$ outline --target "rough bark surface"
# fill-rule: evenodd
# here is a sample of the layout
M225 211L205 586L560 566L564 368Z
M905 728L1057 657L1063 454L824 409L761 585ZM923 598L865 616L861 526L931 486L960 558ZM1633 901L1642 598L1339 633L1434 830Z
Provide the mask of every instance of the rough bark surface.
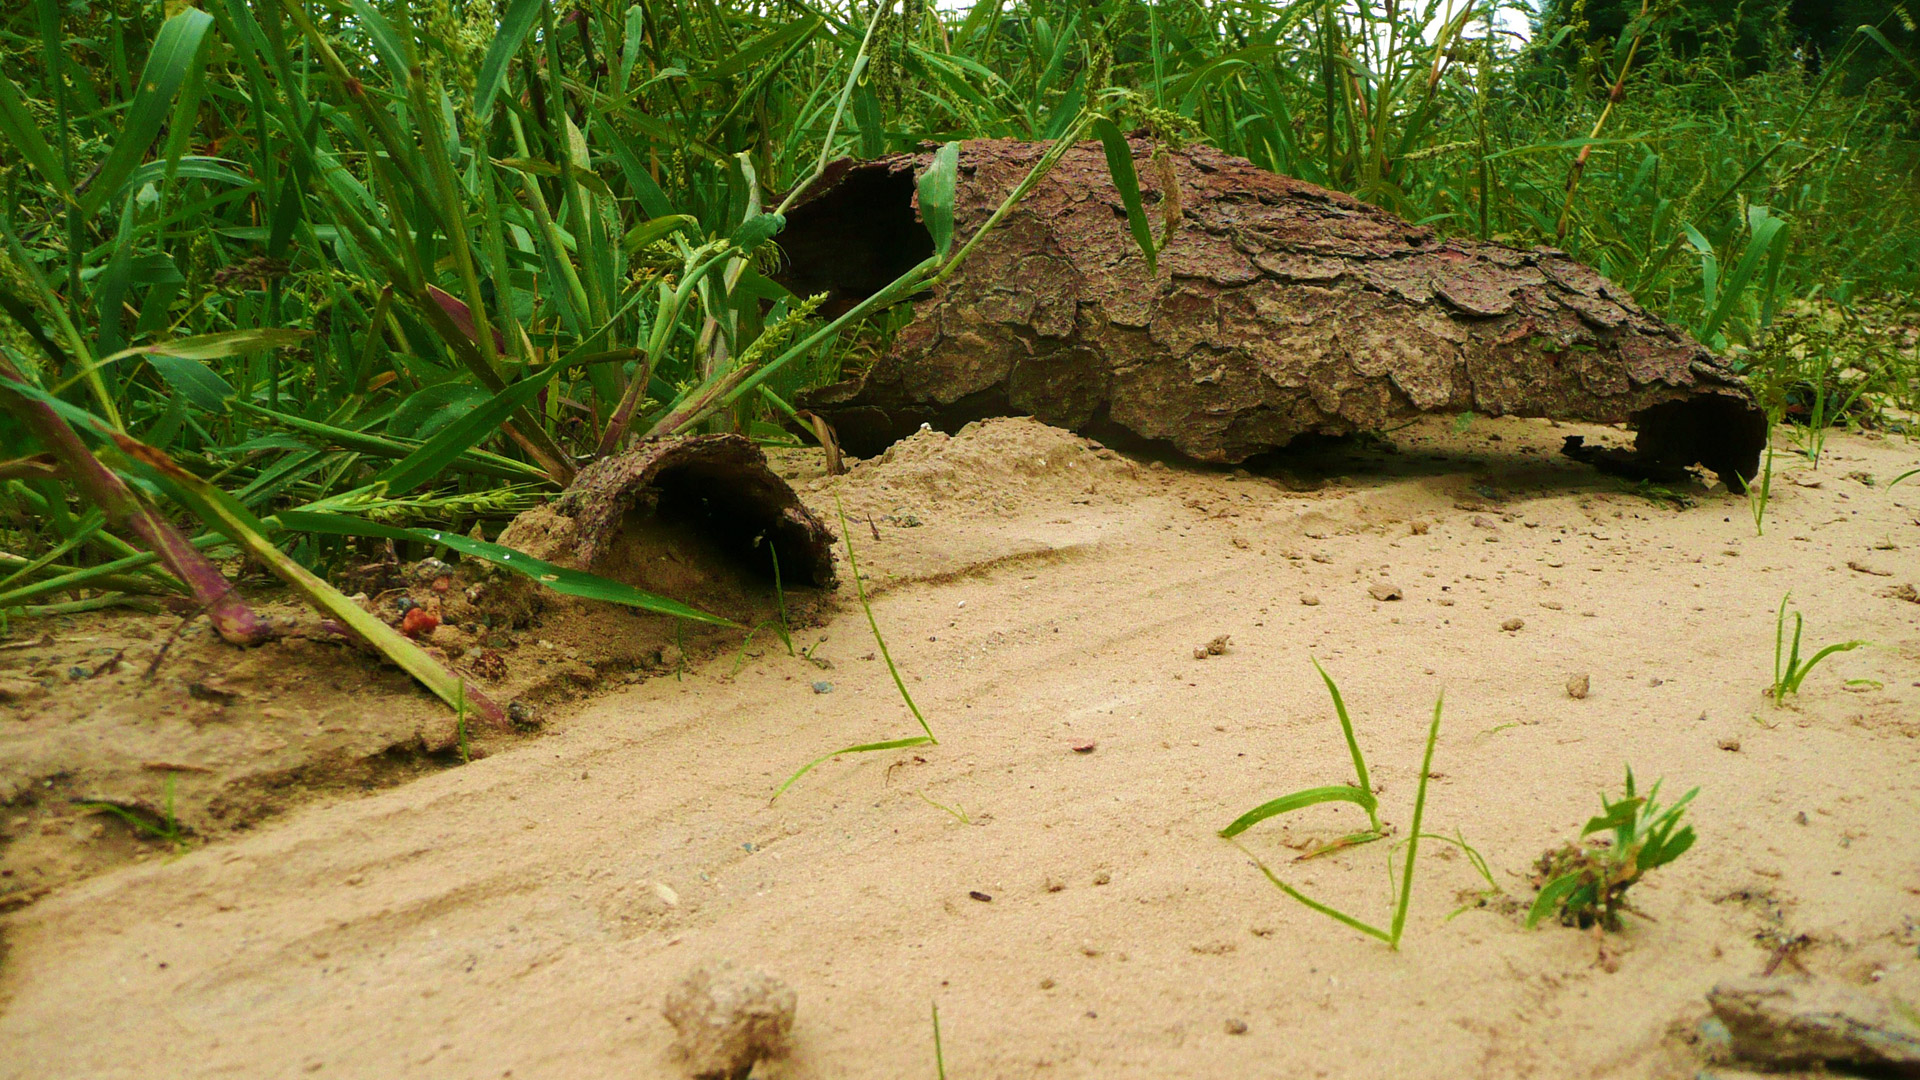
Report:
M1640 457L1665 465L1705 464L1736 489L1756 472L1766 423L1744 383L1689 336L1646 313L1622 290L1561 252L1448 239L1344 195L1274 174L1202 145L1172 154L1180 217L1151 277L1130 232L1099 143L1077 145L947 281L916 301L912 319L864 376L805 395L804 404L832 422L849 452L866 456L926 423L945 430L988 415L1022 414L1098 437L1156 441L1201 461L1234 463L1308 433L1336 435L1381 428L1420 412L1459 411L1635 423ZM783 279L797 293L833 293L830 306L855 301L932 250L924 229L911 216L914 177L932 158L923 152L838 169L793 210L780 241L790 260ZM955 235L969 238L1044 153L1046 144L991 139L962 145ZM1163 227L1149 141L1131 143L1156 233Z
M762 544L772 542L785 583L831 588L835 582L832 551L834 535L798 498L786 481L773 472L760 450L742 436L721 434L651 440L630 451L597 461L581 471L552 509L574 521L573 548L562 562L592 568L616 542L629 511L643 510L697 522L713 546L750 563L768 559Z
M1707 995L1711 1008L1729 1032L1734 1057L1774 1068L1825 1064L1884 1069L1898 1076L1920 1076L1920 1026L1902 1016L1886 1001L1861 989L1836 983L1757 979L1720 983Z

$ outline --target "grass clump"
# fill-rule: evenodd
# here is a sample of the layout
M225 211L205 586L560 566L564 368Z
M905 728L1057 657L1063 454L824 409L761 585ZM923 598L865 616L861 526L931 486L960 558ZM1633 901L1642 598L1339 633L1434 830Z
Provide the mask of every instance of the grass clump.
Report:
M1235 839L1252 825L1275 816L1324 802L1347 802L1360 806L1368 814L1370 827L1310 853L1307 857L1385 837L1386 831L1377 814L1377 799L1373 796L1364 757L1354 736L1352 724L1336 684L1315 660L1315 666L1330 691L1355 767L1359 786L1341 785L1308 789L1274 799L1247 812L1219 832L1242 849L1276 888L1309 908L1397 949L1404 932L1420 839L1429 838L1421 831L1430 772L1442 715L1443 698L1437 699L1429 728L1406 846L1406 860L1392 904L1394 910L1386 930L1311 898L1285 882ZM1389 855L1389 881L1393 880Z
M1581 832L1581 840L1547 852L1536 862L1534 882L1540 891L1526 918L1529 929L1550 914L1556 914L1563 925L1618 931L1622 912L1650 917L1627 904L1626 891L1650 871L1672 862L1695 844L1696 835L1690 825L1680 825L1686 807L1699 791L1697 787L1666 808L1658 804L1659 781L1644 796L1638 795L1632 769L1627 769L1622 797L1611 800L1602 795L1603 813L1589 820Z
M1786 697L1797 694L1803 681L1819 663L1833 654L1852 650L1868 643L1863 640L1855 639L1826 646L1805 660L1801 661L1801 645L1803 629L1803 617L1797 610L1792 613L1794 628L1789 645L1785 631L1787 608L1791 596L1790 592L1783 597L1776 616L1776 635L1774 655L1774 679L1768 693L1776 707L1783 707Z

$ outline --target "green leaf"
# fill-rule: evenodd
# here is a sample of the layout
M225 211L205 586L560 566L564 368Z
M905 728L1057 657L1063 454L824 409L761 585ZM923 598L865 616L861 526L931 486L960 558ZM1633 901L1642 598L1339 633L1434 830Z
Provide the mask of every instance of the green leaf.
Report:
M950 249L953 236L960 143L948 142L935 154L931 163L918 179L917 186L920 217L934 240L936 255L944 261Z
M212 413L222 412L235 393L234 389L225 379L199 361L188 357L159 353L148 356L148 362L161 376L173 391L201 410Z
M1529 911L1525 924L1528 928L1532 928L1545 916L1558 910L1559 906L1569 897L1580 884L1582 878L1577 874L1566 874L1552 880L1543 887Z
M890 741L856 745L844 748L824 755L806 764L786 780L776 791L770 801L775 800L804 775L819 765L837 756L844 754L880 751L932 744L934 740L928 736L919 736Z
M351 5L358 23L371 40L382 62L388 69L396 82L403 82L413 64L410 43L400 37L382 13L365 0L351 0Z
M408 396L399 406L388 421L385 430L387 435L422 440L427 439L489 400L490 396L484 389L463 381L454 381L426 387Z
M134 355L167 356L202 361L227 358L253 351L291 347L311 336L312 331L295 329L254 328L191 336L127 349L106 358L103 364Z
M330 512L303 510L280 511L274 518L282 529L298 532L408 540L430 545L438 544L524 575L548 588L567 595L618 604L703 623L742 629L740 624L663 597L583 571L556 566L509 547L477 540L449 531L413 529L384 525Z
M1157 272L1155 246L1145 212L1131 149L1124 136L1110 119L1101 116L1093 122L1093 129L1104 146L1110 174L1123 202L1131 232L1146 261L1149 277Z
M406 457L375 477L375 483L384 483L390 493L405 493L434 478L453 461L497 431L513 412L532 399L549 384L561 366L553 365L504 389L480 406L450 424Z
M744 252L752 252L785 228L786 220L783 215L776 213L764 213L747 218L734 230L729 239L732 245Z
M622 248L629 256L663 238L679 231L686 231L697 234L699 221L690 215L672 214L654 218L636 225L625 234L622 240Z
M1358 805L1370 812L1377 807L1377 801L1372 794L1350 785L1333 785L1302 790L1267 802L1245 813L1219 832L1220 837L1231 838L1238 835L1253 825L1269 818L1308 806L1329 802L1346 802Z
M70 183L60 160L41 135L38 121L26 107L24 98L10 77L0 71L0 139L20 153L22 157L52 183L57 193L64 196L70 191Z
M472 99L476 117L484 124L489 119L494 99L505 82L508 66L537 17L544 0L511 0L500 20L498 29L479 70Z
M1581 835L1586 836L1599 832L1630 827L1636 821L1638 812L1645 799L1641 798L1629 798L1606 804L1604 814L1590 819L1583 829Z
M166 121L177 93L201 61L213 18L197 8L187 8L165 21L154 41L136 91L120 125L111 153L79 201L82 212L89 216L121 189L128 176L140 165L148 149Z

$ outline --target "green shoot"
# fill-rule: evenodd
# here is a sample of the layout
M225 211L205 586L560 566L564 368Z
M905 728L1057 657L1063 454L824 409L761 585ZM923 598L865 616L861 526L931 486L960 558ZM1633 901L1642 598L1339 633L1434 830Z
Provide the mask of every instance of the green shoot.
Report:
M456 736L459 755L463 764L467 764L471 762L467 716L466 689L465 680L459 680L455 704L456 716Z
M924 716L914 702L897 667L892 659L864 589L851 539L851 528L840 500L836 493L836 507L842 528L842 540L847 549L849 572L855 584L856 592L885 664L903 700L924 731L922 736L851 746L821 756L803 766L780 785L769 801L775 800L805 774L826 761L843 754L882 751L924 745L937 745L937 740Z
M142 811L106 801L86 801L78 804L84 811L113 814L137 832L143 833L169 845L176 854L188 848L187 832L178 821L175 810L175 775L169 772L165 779L162 811L158 821L154 821L150 811Z
M1250 810L1220 832L1223 837L1231 839L1262 820L1309 806L1329 802L1347 802L1360 806L1368 815L1370 828L1366 831L1346 837L1318 853L1379 838L1384 834L1364 757L1358 745L1349 713L1337 685L1315 659L1314 666L1327 686L1355 768L1356 783L1304 789L1270 801Z
M1747 492L1750 510L1755 526L1757 536L1764 535L1764 516L1770 493L1771 477L1774 457L1773 422L1770 416L1766 449L1758 484L1749 484Z
M937 1000L932 1005L932 1022L937 1074L938 1080L945 1080L946 1076L940 1030Z
M1331 794L1338 791L1352 792L1356 789L1323 788L1310 790L1267 803L1236 820L1220 832L1251 859L1269 881L1284 894L1315 911L1376 939L1397 950L1404 932L1420 842L1424 835L1421 830L1433 757L1438 740L1444 695L1435 704L1427 738L1407 842L1407 859L1395 892L1391 921L1385 930L1311 898L1280 879L1268 866L1235 839L1245 829L1266 818L1320 802L1349 801L1365 807L1373 816L1375 803L1370 792L1366 792L1366 803L1351 795ZM1322 668L1321 673L1333 694L1357 762L1360 754L1352 740L1350 723L1331 679ZM1372 817L1374 828L1371 834L1358 834L1372 840L1384 835L1377 818ZM1473 852L1476 867L1485 875L1484 862ZM1393 876L1391 851L1388 862L1390 882Z
M973 823L962 807L947 805L932 799L923 792L916 791L915 794L924 802L933 807L946 813L964 825L972 825Z
M1791 596L1790 592L1783 597L1777 613L1773 684L1769 691L1775 707L1783 707L1786 697L1798 693L1800 686L1813 668L1830 655L1855 649L1868 643L1859 639L1828 645L1803 662L1800 658L1803 627L1803 616L1796 610L1793 614L1794 629L1789 646L1785 633L1787 606Z
M1535 881L1540 891L1526 918L1529 929L1550 913L1557 913L1563 925L1620 930L1622 911L1642 915L1627 903L1624 893L1650 871L1674 861L1696 842L1693 827L1680 825L1685 809L1700 789L1694 788L1669 808L1657 804L1659 782L1643 797L1637 794L1632 770L1628 767L1622 797L1614 801L1602 796L1603 814L1590 820L1581 832L1582 842L1544 853L1536 865ZM1589 842L1584 838L1609 831L1613 835Z

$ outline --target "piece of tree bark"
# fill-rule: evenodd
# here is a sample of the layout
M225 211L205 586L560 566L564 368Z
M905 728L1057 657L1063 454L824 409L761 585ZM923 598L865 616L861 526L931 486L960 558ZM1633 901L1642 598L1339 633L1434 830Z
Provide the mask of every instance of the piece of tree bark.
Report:
M922 295L886 353L859 377L803 395L800 403L832 422L846 451L867 456L926 423L945 430L990 415L1025 414L1108 441L1158 443L1205 462L1235 463L1309 433L1338 435L1383 428L1420 413L1461 411L1634 424L1640 460L1661 467L1705 464L1737 491L1756 473L1767 424L1745 383L1690 337L1643 311L1624 291L1561 252L1449 239L1341 194L1271 173L1202 145L1171 153L1179 220L1150 278L1098 142L1075 146L947 281ZM781 280L800 295L829 292L828 311L854 303L933 250L914 212L914 178L932 159L920 152L839 168L793 209L779 241L789 258ZM955 235L971 237L1046 150L1046 144L990 139L962 144ZM1148 204L1159 203L1149 139L1130 140ZM1157 233L1163 207L1148 205Z

